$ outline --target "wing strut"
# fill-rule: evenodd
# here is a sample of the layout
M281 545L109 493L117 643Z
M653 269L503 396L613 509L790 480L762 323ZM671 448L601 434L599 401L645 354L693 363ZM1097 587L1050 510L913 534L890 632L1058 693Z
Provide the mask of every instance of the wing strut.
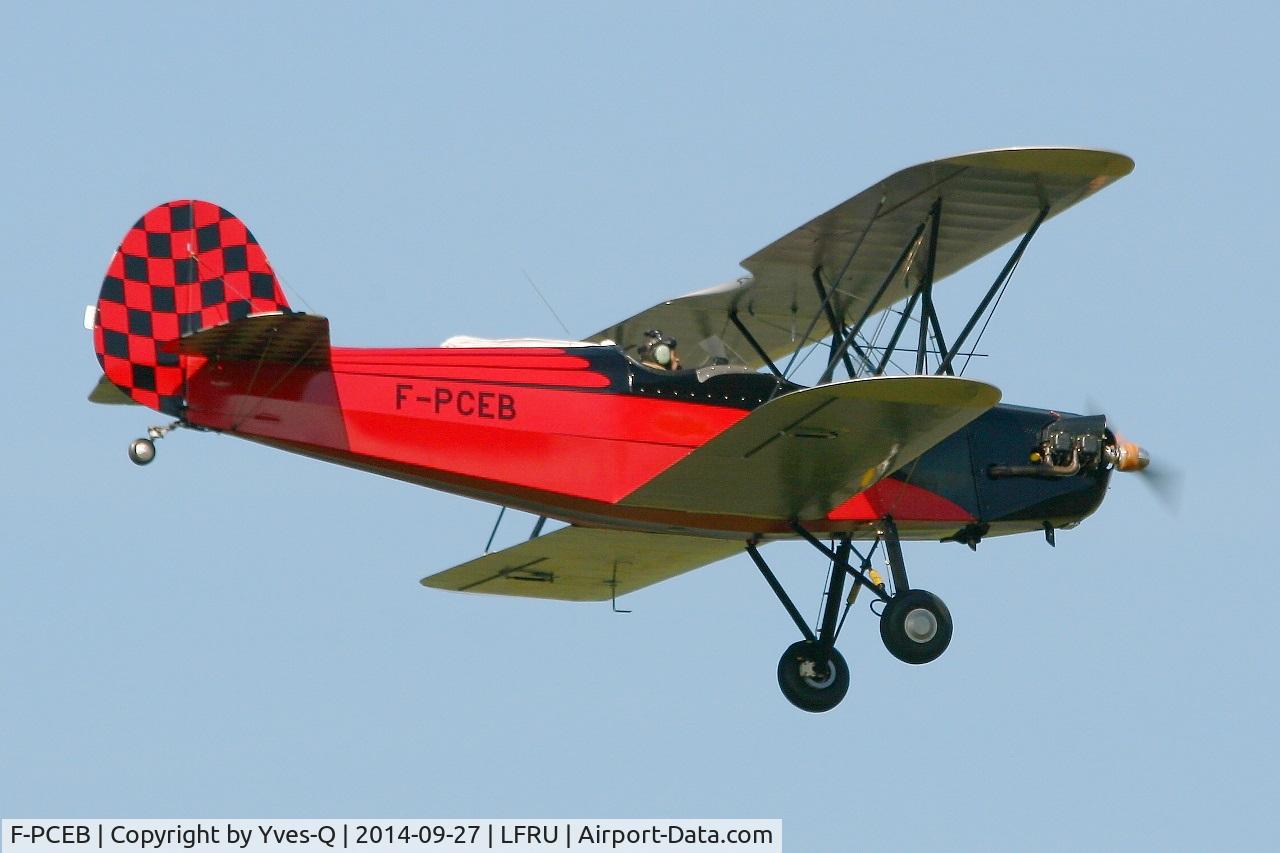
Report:
M506 506L502 506L486 543L484 550L484 554L490 553L493 542L507 508ZM529 537L529 541L538 538L541 534L547 520L547 516L543 515L538 517Z
M831 305L831 299L836 289L834 285L829 293L823 285L821 274L821 266L813 270L813 282L818 293L830 327L832 336L830 347L834 358L837 349L844 349L840 357L846 369L847 374L850 379L856 378L857 373L848 354L848 347L842 347L846 330L840 321ZM849 337L850 347L856 351L865 366L870 364L869 360L864 351Z
M868 319L873 313L876 306L911 255L923 232L926 223L922 222L907 242L898 258L882 282L874 297L868 302L865 310L846 336L841 342L838 350L833 351L831 358L819 381L819 385L832 381L835 366L839 363L839 359L853 343ZM876 372L877 376L884 371L883 364Z
M505 513L507 506L502 506L496 519L495 523L484 548L484 553L487 554L489 553L495 537Z
M1043 205L995 280L975 309L954 343L948 348L942 332L938 314L931 295L935 275L942 206L940 198L933 203L925 221L920 223L859 319L846 333L834 319L834 312L824 298L823 306L832 322L834 339L830 359L817 384L831 383L835 368L842 363L851 370L848 354L851 348L870 365L870 360L855 340L876 305L912 257L926 226L930 229L922 279L908 301L874 371L874 375L883 375L909 320L919 302L919 328L915 357L915 374L925 375L927 355L933 350L940 357L934 375L955 375L953 364L979 321L1008 283L1030 241L1049 214L1051 205ZM825 292L815 270L815 284L822 296ZM930 333L937 349L931 350L929 344ZM874 352L880 348L872 344L869 348Z
M941 331L936 309L933 302L932 293L936 264L942 200L938 198L934 203L930 211L930 238L923 283L920 288L923 293L921 304L921 315L916 362L916 373L923 375L925 371L925 362L927 350L927 336L931 326L939 353L946 353L946 347Z
M761 357L765 365L775 376L781 382L786 382L785 377L767 353L760 345L756 339L738 317L738 313L736 307L729 311L729 319L756 353Z
M876 375L883 375L890 361L907 322L910 317L915 305L921 294L921 289L916 289L912 294L901 316L893 334L885 349L881 360L876 370Z
M831 351L833 359L837 358L835 352L843 337L845 330L843 323L837 316L831 302L882 210L887 197L882 195L862 232L828 291L824 286L822 280L822 265L819 264L812 269L812 280L817 291L820 302L819 308L810 321L802 340L807 340L823 313L827 317L832 333ZM857 374L847 354L848 347L844 347L844 353L839 358L843 361L850 379L856 378ZM798 349L793 351L784 374L789 375L799 353ZM852 347L856 350L866 366L870 366L870 361L864 352L851 341Z
M958 337L953 346L947 353L937 370L939 374L945 370L948 374L952 374L951 363L959 352L968 336L997 293L1007 282L1010 275L1019 262L1028 244L1049 212L1049 204L1041 208L1038 216L1025 234Z

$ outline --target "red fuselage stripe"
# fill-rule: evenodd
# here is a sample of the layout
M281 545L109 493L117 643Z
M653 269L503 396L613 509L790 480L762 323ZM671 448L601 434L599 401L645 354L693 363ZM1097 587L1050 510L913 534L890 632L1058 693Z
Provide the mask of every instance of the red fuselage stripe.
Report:
M603 390L615 382L584 359L553 350L484 351L426 350L334 350L333 370L292 369L282 364L212 363L185 356L189 379L187 418L196 425L243 434L313 455L462 493L502 500L503 494L516 494L532 506L590 517L727 530L772 528L777 524L761 519L692 516L620 507L619 501L749 414L747 409L638 395L622 389ZM872 521L890 512L902 522L964 522L972 518L956 505L926 490L887 479L836 508L828 518L836 527ZM483 355L465 371L459 363Z

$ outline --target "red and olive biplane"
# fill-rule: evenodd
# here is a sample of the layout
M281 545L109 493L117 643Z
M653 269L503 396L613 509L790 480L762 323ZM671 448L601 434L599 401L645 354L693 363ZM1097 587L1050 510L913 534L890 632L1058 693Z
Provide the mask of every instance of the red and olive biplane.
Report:
M533 513L541 518L530 540L422 579L431 588L580 601L604 601L746 550L804 637L784 652L777 673L785 697L807 711L832 709L848 691L849 667L834 646L843 617L860 588L881 601L880 630L888 651L908 664L931 662L948 647L952 619L939 597L909 585L900 540L943 540L976 546L984 537L1072 528L1101 504L1112 470L1141 470L1146 452L1117 438L1103 417L1001 405L996 387L961 376L979 329L1041 223L1132 171L1130 158L1100 150L1036 148L982 151L901 170L743 260L748 276L656 305L579 341L452 339L435 348L343 348L331 346L326 318L291 310L266 256L242 221L213 203L185 200L160 205L136 221L110 263L97 304L86 316L104 376L89 398L97 402L137 402L177 419L131 443L130 458L142 465L155 458L154 440L176 427L228 433L282 449ZM805 621L759 551L761 544L790 537L809 542L831 568L816 629ZM932 294L937 281L1014 239L1017 247L962 327L944 332ZM800 351L819 352L825 367L812 388L793 382ZM885 579L872 566L877 549L888 568ZM570 525L542 534L547 517Z

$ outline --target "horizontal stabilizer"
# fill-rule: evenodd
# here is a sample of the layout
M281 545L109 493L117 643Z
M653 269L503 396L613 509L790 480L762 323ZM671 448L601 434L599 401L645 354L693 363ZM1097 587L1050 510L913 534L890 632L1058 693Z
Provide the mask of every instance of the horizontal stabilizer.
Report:
M322 316L297 313L272 313L250 316L204 329L178 339L177 350L185 355L198 355L212 359L247 362L262 362L319 368L326 367L330 361L329 321Z
M103 375L88 395L88 400L93 403L111 405L140 405L116 385Z
M605 601L743 551L743 542L685 535L589 528L570 526L495 553L491 553L422 579L423 586L440 589L575 601Z
M623 505L708 514L741 515L781 520L822 518L839 504L911 461L998 403L1000 390L983 382L948 376L907 376L857 379L795 391L768 402L623 499Z

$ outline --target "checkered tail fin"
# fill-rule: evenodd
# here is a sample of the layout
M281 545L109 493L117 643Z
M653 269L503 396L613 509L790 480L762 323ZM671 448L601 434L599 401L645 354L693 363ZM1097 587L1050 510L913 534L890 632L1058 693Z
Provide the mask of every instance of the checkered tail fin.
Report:
M184 408L185 378L176 340L191 333L258 314L290 310L278 281L260 245L241 220L214 203L192 200L169 201L150 210L129 230L112 259L97 301L93 330L95 350L105 377L136 402L178 417Z

